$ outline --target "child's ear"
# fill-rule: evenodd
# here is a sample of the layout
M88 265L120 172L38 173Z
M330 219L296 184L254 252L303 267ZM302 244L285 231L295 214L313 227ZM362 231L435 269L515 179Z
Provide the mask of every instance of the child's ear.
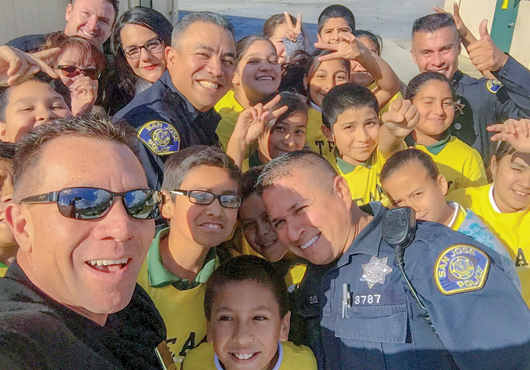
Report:
M438 185L440 188L444 196L446 196L448 192L448 183L446 179L443 175L439 174L437 178Z
M284 342L288 340L288 337L290 329L290 323L291 313L289 310L282 319L281 322L281 327L279 337L280 342Z
M321 126L321 130L328 141L332 141L333 142L335 141L333 131L325 125L323 123Z
M161 214L165 219L169 219L171 218L173 214L174 204L169 193L165 190L160 191L162 192L163 199L161 203Z
M491 159L490 160L490 170L493 180L494 182L496 178L497 166L497 159L495 155L492 155Z
M317 41L320 43L322 43L322 39L320 35L320 32L318 32L317 35Z
M236 70L233 76L232 84L235 85L239 85L241 80L239 74Z
M7 133L7 125L5 122L1 122L0 120L0 140L4 142L8 142Z

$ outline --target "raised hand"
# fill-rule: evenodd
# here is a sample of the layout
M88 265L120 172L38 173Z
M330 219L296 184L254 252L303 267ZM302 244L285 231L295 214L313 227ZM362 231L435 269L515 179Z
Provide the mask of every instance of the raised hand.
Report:
M58 78L58 76L50 66L45 62L50 58L59 52L60 48L55 48L32 54L31 55L14 48L5 45L0 47L0 86L10 86L19 84L33 77L33 75L40 71L45 72L53 78Z
M72 102L72 113L74 116L80 114L88 114L92 109L97 98L97 81L93 80L87 76L82 75L78 75L72 78L73 82L69 88L71 92Z
M523 119L517 120L513 119L509 119L503 124L495 124L487 127L488 132L497 132L491 137L491 141L506 141L515 148L518 152L530 153L530 119Z
M455 22L458 33L461 39L464 40L468 35L469 30L468 29L465 25L460 15L459 10L459 6L457 2L454 2L453 5L453 15L452 15ZM434 9L437 13L445 14L449 14L443 8L435 6Z
M404 138L415 128L419 121L420 116L416 108L411 101L399 98L392 102L387 112L383 113L381 119L384 125L393 136L397 138Z
M301 32L302 24L302 13L298 13L296 23L296 25L293 25L291 18L288 12L286 11L285 10L284 14L288 28L288 29L283 37L288 39L292 41L296 41L298 36Z
M352 34L345 34L343 38L340 43L336 44L332 44L322 43L318 42L314 44L316 48L326 50L332 51L332 53L318 57L318 61L322 61L338 59L356 60L364 54L367 53L371 53L362 42L358 42L357 38Z
M488 32L487 27L487 19L484 19L479 26L480 40L471 43L467 48L468 53L471 61L479 71L484 71L488 70L493 72L498 71L505 65L508 59L508 55L504 54L495 44Z

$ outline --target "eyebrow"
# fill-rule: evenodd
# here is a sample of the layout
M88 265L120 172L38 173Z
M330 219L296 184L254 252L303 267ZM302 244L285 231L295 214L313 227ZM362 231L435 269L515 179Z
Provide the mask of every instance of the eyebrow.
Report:
M198 45L195 49L203 49L209 51L213 53L215 52L215 49L210 46L204 45L200 44L202 45ZM223 56L229 56L235 58L235 54L232 52L226 52L228 53L224 53Z

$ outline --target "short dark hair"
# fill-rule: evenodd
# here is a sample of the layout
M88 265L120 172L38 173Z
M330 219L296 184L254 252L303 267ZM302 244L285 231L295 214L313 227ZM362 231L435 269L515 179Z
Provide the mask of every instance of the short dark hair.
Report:
M39 126L23 138L22 142L18 145L14 159L13 178L13 185L15 189L15 199L22 199L22 194L30 191L28 181L35 183L39 179L28 179L29 174L33 169L38 167L39 161L45 146L56 138L68 135L80 137L126 145L137 156L139 143L135 130L124 121L118 121L114 123L105 115L79 115L79 116L57 119L45 125Z
M307 91L303 81L304 79L306 68L309 58L309 54L304 50L295 50L293 53L288 62L282 66L284 70L278 90L281 91L292 91L307 96Z
M380 179L381 183L385 182L390 177L412 162L415 162L421 165L427 173L429 178L435 181L437 180L439 173L438 169L435 163L429 155L415 148L412 148L400 151L391 156L386 162L382 168L380 175Z
M16 151L17 144L4 142L0 141L0 159L8 160L12 161L15 155Z
M323 10L319 16L318 21L318 34L326 22L331 18L343 18L351 28L352 32L355 30L355 19L354 15L350 9L342 5L336 4L329 6Z
M241 59L245 54L249 48L254 42L259 41L263 41L269 44L272 49L276 55L276 50L273 43L266 36L259 34L253 34L244 37L236 43L236 62L239 63Z
M288 91L281 91L280 93L276 92L269 95L263 100L264 105L278 95L281 95L281 100L270 110L273 111L283 106L287 106L287 111L282 114L278 117L268 122L264 130L269 130L273 128L276 123L281 121L285 119L293 114L298 112L303 113L307 116L308 112L308 107L306 101L306 97L300 94L294 92Z
M69 88L64 85L60 79L52 79L50 76L43 72L38 72L28 81L38 81L47 84L57 93L62 96L69 109L71 110L71 94ZM17 85L14 86L0 87L0 121L5 123L5 112L7 107L9 103L9 92L11 88L17 86Z
M112 5L115 12L114 18L113 21L115 22L119 12L119 0L104 0L107 2L111 4ZM74 0L69 1L73 4L76 1Z
M241 174L240 170L229 156L220 149L216 147L203 145L196 145L184 149L171 155L165 163L162 186L161 187L162 190L171 191L179 188L189 171L198 166L210 166L225 169L228 173L230 178L239 181Z
M267 37L268 38L272 37L273 34L277 26L283 24L287 23L287 22L283 13L279 14L275 14L268 18L263 27L263 35ZM293 24L296 24L297 20L295 17L289 14L290 19Z
M260 164L260 166L250 168L249 170L243 173L240 179L239 186L239 191L243 200L244 200L257 191L256 187L259 177L263 170L264 166Z
M260 257L249 255L243 255L228 260L219 266L212 274L207 281L204 302L204 309L207 320L210 321L211 319L213 305L218 294L222 288L231 283L238 282L251 281L259 283L272 292L276 299L279 309L280 317L283 318L289 310L289 300L286 285L283 277L277 269L271 263Z
M201 22L208 23L216 25L225 30L231 33L234 38L235 32L233 26L227 18L217 13L206 11L200 11L198 12L193 12L186 15L181 19L177 22L173 29L172 33L171 42L171 47L176 48L179 40L183 33L193 24L197 22Z
M366 37L370 39L376 46L377 54L380 55L382 50L383 42L381 36L371 32L372 31L364 30L357 30L353 31L353 33L357 38L364 37Z
M412 36L413 38L416 32L423 32L432 33L446 27L450 27L454 32L456 38L459 38L457 29L453 18L451 14L447 13L435 13L419 18L415 20L412 29Z
M325 96L322 103L322 121L325 126L331 129L340 114L349 109L357 109L367 107L372 108L378 115L379 109L377 100L372 92L367 88L361 85L353 83L347 83L336 87L335 87L328 92Z
M266 165L260 175L256 186L257 192L261 194L266 189L273 186L279 179L292 175L293 171L297 170L301 170L311 174L308 178L311 179L311 183L330 191L333 189L333 179L337 176L337 172L325 158L313 151L304 149L304 150L290 152L273 159Z
M444 82L448 85L451 91L452 97L454 101L455 95L455 91L449 79L442 74L437 72L428 71L419 74L412 79L411 80L406 88L404 98L409 100L413 100L419 91L422 86L429 81L434 80Z
M121 32L124 26L131 24L144 27L154 32L163 43L167 46L171 45L171 37L173 26L161 13L151 8L138 6L130 9L123 13L118 20L111 36L111 49L114 56L114 62L119 75L119 87L132 95L134 94L134 88L138 77L133 71L127 61L122 49Z

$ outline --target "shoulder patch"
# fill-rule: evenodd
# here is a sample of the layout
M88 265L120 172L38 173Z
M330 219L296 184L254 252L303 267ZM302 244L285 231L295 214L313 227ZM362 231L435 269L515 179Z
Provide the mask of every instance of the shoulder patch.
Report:
M437 287L440 292L445 295L450 295L478 290L482 289L486 281L490 265L490 261L488 255L478 248L474 246L465 244L455 244L445 249L437 258L434 268L434 279Z
M497 79L492 79L494 80L488 80L486 83L486 87L489 92L493 94L496 94L503 86L502 82Z
M180 137L174 126L169 123L163 121L153 120L155 121L150 121L141 126L138 130L138 136L143 143L155 154L161 156L173 154L180 149Z

